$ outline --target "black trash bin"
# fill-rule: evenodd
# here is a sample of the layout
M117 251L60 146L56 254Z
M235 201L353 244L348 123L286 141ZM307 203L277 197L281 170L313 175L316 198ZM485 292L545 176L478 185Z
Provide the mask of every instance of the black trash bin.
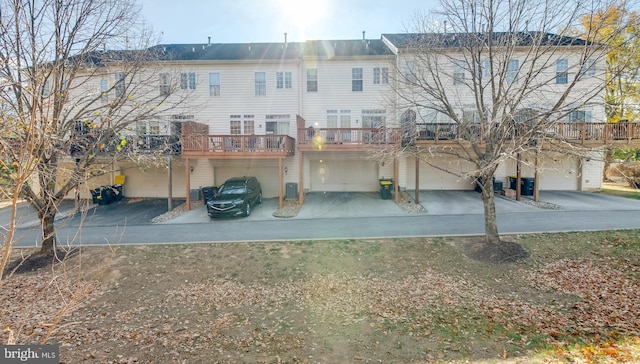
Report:
M112 199L114 200L112 201L121 201L123 198L123 187L121 184L111 185L111 189L113 193Z
M394 188L393 179L384 179L384 178L379 180L380 186L380 190L381 198L384 199L391 199L393 188Z
M113 200L114 193L111 187L112 186L101 186L100 189L100 193L98 197L98 204L101 205L106 205L110 204Z
M524 196L533 196L534 194L535 182L535 178L524 177L520 179L522 180L521 184L521 194Z
M90 188L90 192L92 197L92 202L94 203L98 203L99 201L100 191L100 187L95 188L91 189Z

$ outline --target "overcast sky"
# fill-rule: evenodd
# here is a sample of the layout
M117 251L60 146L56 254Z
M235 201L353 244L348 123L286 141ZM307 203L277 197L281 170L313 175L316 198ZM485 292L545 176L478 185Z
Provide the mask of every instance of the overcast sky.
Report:
M360 39L364 30L368 39L377 39L383 33L401 33L412 29L409 25L413 16L418 12L427 13L438 7L438 0L232 0L142 0L142 14L146 21L161 38L161 43L198 43L207 41L207 37L211 35L213 43L283 42L285 31L289 41L302 41L316 39Z

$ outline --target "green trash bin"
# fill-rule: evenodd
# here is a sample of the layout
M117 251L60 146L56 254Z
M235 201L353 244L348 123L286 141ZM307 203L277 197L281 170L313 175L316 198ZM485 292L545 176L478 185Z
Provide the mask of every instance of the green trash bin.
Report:
M391 199L392 193L394 187L393 183L393 179L384 179L384 178L379 180L380 186L380 190L381 198L384 199Z

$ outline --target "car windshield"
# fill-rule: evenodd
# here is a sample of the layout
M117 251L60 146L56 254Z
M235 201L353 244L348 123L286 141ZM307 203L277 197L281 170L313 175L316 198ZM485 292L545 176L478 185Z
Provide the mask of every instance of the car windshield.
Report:
M241 183L242 184L227 184L223 185L220 191L220 195L224 195L241 194L246 193L247 189L245 184Z

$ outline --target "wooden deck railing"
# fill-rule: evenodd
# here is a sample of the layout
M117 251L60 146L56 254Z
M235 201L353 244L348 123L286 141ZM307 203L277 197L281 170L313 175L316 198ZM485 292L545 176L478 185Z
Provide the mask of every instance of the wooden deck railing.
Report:
M183 156L210 156L217 155L221 156L225 155L240 156L287 156L295 154L295 140L287 135L183 135L182 140L182 152Z
M586 142L602 142L625 141L640 140L640 123L595 123L591 122L573 123L566 122L564 123L550 123L544 130L545 137L585 143ZM463 129L459 125L451 123L425 123L416 125L416 141L433 141L468 140L472 138L481 141L484 135L483 125L477 124L466 125ZM509 130L515 136L519 134L524 134L529 130L524 125L519 127L515 127Z
M298 144L312 144L316 143L331 144L343 144L374 145L398 143L400 140L400 134L399 129L393 128L307 128L305 129L298 129Z

